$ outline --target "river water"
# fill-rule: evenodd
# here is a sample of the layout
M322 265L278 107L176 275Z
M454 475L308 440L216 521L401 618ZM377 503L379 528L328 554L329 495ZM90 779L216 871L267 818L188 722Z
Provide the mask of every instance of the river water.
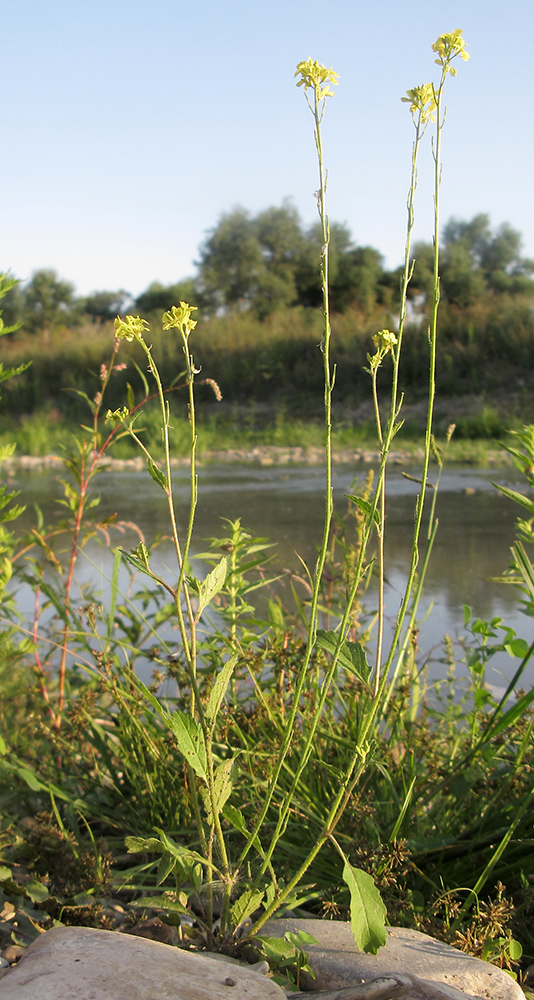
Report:
M437 503L439 526L426 581L425 596L421 606L420 656L433 659L431 671L437 677L446 670L440 660L443 635L458 638L465 634L463 604L469 605L476 616L489 619L498 615L530 643L534 634L534 621L520 612L514 587L491 582L489 578L501 575L508 566L519 507L499 493L491 481L523 489L523 480L510 469L488 470L457 468L443 472ZM256 535L267 536L275 545L274 566L299 569L299 554L312 567L322 530L324 479L321 469L313 467L267 467L229 464L199 468L199 498L193 553L206 549L205 538L223 534L221 518L241 519L244 526ZM97 478L94 491L101 495L100 516L117 512L119 519L138 523L149 544L157 534L168 534L166 502L161 489L143 472L106 472ZM417 485L401 473L419 475L420 469L405 467L388 473L387 537L387 618L394 621L410 559L414 503ZM23 519L27 527L32 521L32 503L40 504L47 524L56 521L66 513L55 500L62 495L56 474L16 472L12 484L21 491L20 500L28 505ZM370 466L336 466L333 489L337 508L341 513L348 507L344 494L354 492L354 479L363 480ZM97 578L105 589L112 558L104 547L93 545L89 549L90 562L80 564L81 579ZM179 528L184 529L188 511L188 475L185 469L174 472ZM500 653L489 679L497 690L503 689L519 662ZM159 549L159 562L172 564L172 551L164 543ZM113 543L127 547L137 543L134 535L114 538ZM21 603L29 605L30 597L21 591ZM534 682L534 667L524 681ZM371 589L368 599L372 605L375 598Z

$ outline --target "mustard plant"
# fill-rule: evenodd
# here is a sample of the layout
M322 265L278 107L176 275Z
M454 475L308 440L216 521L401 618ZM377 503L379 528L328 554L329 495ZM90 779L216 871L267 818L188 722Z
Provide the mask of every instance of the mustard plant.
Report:
M191 482L189 522L183 547L176 528L168 440L169 415L157 367L145 337L147 324L137 316L116 321L116 338L136 341L144 351L160 400L164 446L164 470L160 469L137 435L130 407L108 413L108 419L119 423L138 442L146 456L148 472L166 494L178 567L176 586L152 573L147 549L140 544L127 559L170 593L174 602L191 690L190 713L168 712L147 692L155 709L173 733L178 749L187 762L201 849L200 853L170 845L161 831L158 839L129 841L131 851L151 847L169 859L166 870L179 871L179 882L188 877L195 882L195 865L202 865L207 883L206 940L209 948L214 946L212 922L215 885L222 893L220 932L222 941L262 905L263 911L246 934L254 937L271 915L291 898L318 853L329 840L341 855L352 901L352 925L359 947L374 951L385 942L384 907L369 875L351 865L334 833L354 790L373 757L373 728L387 699L387 681L412 593L419 556L419 540L430 459L433 450L432 422L435 387L435 352L439 295L439 200L443 86L455 57L468 58L460 31L440 37L433 47L442 72L439 84L413 88L407 95L415 127L399 327L397 333L384 329L374 336L375 353L368 357L381 462L372 498L350 497L364 517L358 557L347 583L346 606L336 629L320 629L320 597L330 540L333 512L332 469L332 397L336 372L332 364L329 289L329 230L322 132L326 103L338 81L336 72L310 59L298 64L296 74L313 117L319 179L316 195L322 235L320 267L323 302L323 327L320 348L323 360L325 439L325 504L323 534L314 571L309 571L310 589L306 643L281 737L280 747L255 824L248 831L228 803L239 759L229 746L222 758L215 746L218 714L242 654L234 621L231 625L231 658L222 660L209 689L204 690L198 675L198 628L201 617L225 586L229 562L224 556L202 582L185 574L197 500L195 407L193 389L196 371L189 343L195 324L192 307L183 302L162 317L164 330L176 329L181 337L189 395ZM399 388L401 350L407 311L407 291L413 268L411 249L418 156L422 137L431 122L436 122L435 146L434 289L430 330L429 394L425 456L416 513L411 567L389 655L382 668L385 504L386 468L392 441L398 430L402 399ZM285 885L277 881L271 861L286 827L301 778L312 757L316 733L340 666L350 670L364 684L366 709L358 738L313 847ZM349 640L356 596L372 567L366 553L373 532L378 535L379 593L378 636L375 666L371 669L363 643ZM377 371L391 357L393 369L389 413L383 423L377 387ZM231 865L221 821L222 817L244 836L244 847ZM252 849L259 857L256 873L235 904L231 898ZM313 664L317 681L315 712L302 720L302 696ZM282 789L281 780L288 754L297 737L300 732L298 758L289 784ZM276 822L264 845L267 821L276 796ZM327 665L322 674L314 664L318 651L327 655Z
M331 550L333 512L332 459L332 399L336 376L332 358L329 282L330 235L322 131L325 110L338 80L336 72L310 59L298 63L296 76L313 118L319 180L316 196L322 239L320 262L323 319L320 346L324 385L323 402L325 433L325 497L323 530L314 569L303 568L309 584L304 643L290 695L279 718L265 708L279 736L276 757L264 785L261 803L249 825L232 803L232 793L240 781L241 747L232 744L231 729L225 721L226 699L236 700L236 680L258 636L244 627L245 596L252 590L244 574L262 563L266 541L246 538L238 522L231 523L229 540L216 539L206 556L213 566L203 579L192 574L190 556L198 497L195 379L198 372L190 345L194 339L196 307L182 301L162 315L163 333L178 338L184 359L183 378L187 393L190 468L189 508L185 533L179 531L173 487L170 446L171 418L168 399L148 337L150 324L139 316L117 317L112 362L102 378L102 390L91 402L93 422L76 458L66 463L77 485L64 482L65 504L73 519L72 546L64 583L57 706L51 709L54 727L60 727L64 704L67 656L73 635L71 593L90 481L107 446L127 434L143 452L150 477L165 496L176 563L169 575L155 571L144 540L122 557L170 599L180 638L181 687L187 691L187 703L173 709L129 671L128 680L133 691L140 693L183 760L195 829L195 843L184 846L158 826L151 837L128 836L128 851L159 853L158 886L174 876L174 892L138 899L138 905L158 905L179 918L194 897L199 906L203 941L210 950L257 938L266 921L282 907L294 904L307 872L326 843L333 845L343 863L343 876L351 896L351 925L359 948L374 952L386 941L384 905L370 875L352 864L336 831L359 783L374 763L378 733L407 652L436 526L433 504L421 573L415 580L420 561L420 536L432 454L442 464L432 436L439 295L439 209L441 137L444 122L443 91L447 75L455 75L454 59L468 57L460 30L441 36L433 46L441 72L439 83L414 88L406 93L415 129L408 200L408 217L398 330L382 329L373 336L374 352L367 356L380 458L376 481L349 498L359 519L358 548L346 560L345 603L333 628L331 609L322 605L325 571ZM436 125L433 152L435 169L433 297L429 330L429 389L424 458L416 507L411 565L389 652L384 654L384 604L387 465L394 437L402 424L401 353L407 318L407 293L413 270L411 250L418 161L422 139L431 124ZM275 860L314 754L319 729L339 692L337 678L342 670L358 684L360 722L319 819L315 842L285 881L276 874ZM144 355L158 404L164 457L160 463L139 431L140 409L129 386L126 405L106 412L107 436L101 437L98 424L104 396L121 342L134 344ZM377 642L374 665L354 624L359 595L375 567L369 545L376 534L379 584ZM383 416L377 373L391 363L391 393ZM52 562L54 553L45 533L33 539ZM227 631L208 621L222 599L227 601L220 614ZM305 711L311 676L314 680L313 712ZM215 558L214 548L226 548L229 553ZM151 394L144 374L145 402ZM409 612L408 630L401 633Z

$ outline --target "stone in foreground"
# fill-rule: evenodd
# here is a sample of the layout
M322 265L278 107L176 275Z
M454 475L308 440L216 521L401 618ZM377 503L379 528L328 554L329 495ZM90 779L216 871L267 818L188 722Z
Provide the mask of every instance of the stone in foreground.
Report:
M279 918L267 922L260 933L275 936L282 936L287 932L303 931L314 936L319 944L305 946L310 966L315 974L315 981L305 974L301 976L302 989L320 991L352 987L359 983L380 977L404 975L411 977L413 985L402 1000L462 1000L459 992L485 1000L525 1000L523 992L516 982L505 972L490 964L475 958L418 931L400 928L388 928L388 942L375 956L358 951L348 922L301 919Z
M229 964L153 941L120 933L81 927L60 927L48 931L35 941L18 964L0 980L0 1000L242 1000L285 1000L286 994L278 985L258 973L236 964Z

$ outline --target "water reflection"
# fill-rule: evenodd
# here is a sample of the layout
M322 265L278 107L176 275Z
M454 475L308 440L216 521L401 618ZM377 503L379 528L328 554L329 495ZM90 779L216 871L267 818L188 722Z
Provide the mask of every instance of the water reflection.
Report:
M516 485L522 481L512 471L459 469L444 472L437 504L439 528L428 573L423 613L433 604L432 614L422 628L422 649L427 652L438 645L444 634L461 634L463 627L463 603L472 607L476 615L487 618L500 615L529 642L533 633L531 621L519 613L513 588L489 582L489 577L501 575L507 567L519 509L492 486L490 480ZM276 543L276 562L281 566L296 569L300 566L297 553L313 566L316 544L321 535L324 488L322 471L314 468L267 468L226 465L199 469L199 498L194 551L205 549L204 538L221 534L221 518L240 519L248 529ZM149 541L169 531L164 493L143 472L107 472L98 477L96 489L101 495L100 514L106 516L116 511L121 519L137 523ZM388 615L392 620L396 613L410 557L414 498L418 485L403 476L400 470L389 473L387 517ZM31 506L35 501L42 507L45 523L58 521L65 512L53 499L62 495L56 477L48 473L17 474L14 482L28 508L23 520L28 527L32 521ZM334 476L334 490L338 510L346 509L345 493L352 491L355 477L364 478L369 467L337 467ZM184 529L188 511L188 471L178 469L175 474L178 519ZM93 546L89 552L105 578L110 570L108 553ZM499 669L509 674L516 663L505 656L499 662ZM162 545L159 557L162 561L172 560L172 553ZM89 564L82 573L86 579L97 572ZM119 540L113 544L136 544L133 534L129 541ZM418 469L405 469L416 476Z

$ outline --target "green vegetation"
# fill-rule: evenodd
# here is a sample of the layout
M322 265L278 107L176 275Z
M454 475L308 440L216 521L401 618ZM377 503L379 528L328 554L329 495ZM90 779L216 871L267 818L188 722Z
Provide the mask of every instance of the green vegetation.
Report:
M407 92L415 131L404 264L396 330L387 329L378 296L357 329L354 309L333 316L329 278L336 265L336 230L328 222L321 124L338 75L311 59L298 65L297 75L312 113L319 171L320 313L304 305L257 319L240 305L247 294L240 271L204 287L228 313L197 326L195 305L168 304L158 333L139 314L116 319L105 365L92 350L108 333L105 323L88 338L69 337L47 320L48 345L61 346L72 391L57 420L85 412L83 427L64 458L64 520L50 529L41 520L17 543L3 534L3 580L13 572L32 591L32 619L20 620L11 601L2 602L0 681L7 694L0 709L0 891L13 916L13 937L26 940L55 921L109 926L109 897L123 900L127 922L154 911L181 935L180 943L254 957L271 953L261 931L270 915L286 910L349 917L358 946L373 953L385 942L385 919L429 931L511 969L534 958L532 872L534 690L521 688L534 648L498 618L485 622L465 608L466 639L460 647L444 638L445 680L433 684L418 654L418 609L436 531L435 500L450 430L441 449L434 438L439 360L463 345L438 341L440 278L439 217L444 88L456 60L469 58L459 29L435 41L439 80ZM270 383L277 409L285 405L293 423L313 394L324 399L325 520L315 565L291 577L283 598L267 538L254 538L239 521L229 521L192 565L190 554L197 502L197 394L215 394L226 376L235 387L234 400L261 402ZM415 506L410 564L390 644L384 630L387 465L405 429L403 389L419 366L427 372L420 486ZM129 553L120 548L113 519L100 522L93 480L103 458L130 445L140 451L155 489L165 494L175 563L161 567L143 539ZM332 503L333 404L348 405L365 386L380 469L353 489L348 516L338 516ZM435 175L433 250L427 273L428 333L409 325L415 183L427 131L432 131ZM7 383L12 417L33 413L57 399L58 373L44 350L35 352L33 367ZM269 219L249 220L240 213L242 236L265 300L267 286L289 306L298 286L296 263L291 284L276 254L257 256L254 239L268 247ZM509 582L517 588L527 616L534 614L534 504L529 496L503 489L522 508ZM528 280L528 266L513 276L494 245L510 236L456 228L473 267L495 283L497 272ZM89 539L112 546L113 564L107 600L77 575ZM172 447L189 455L190 514L183 535L177 529L171 459ZM519 429L506 448L534 487L534 426ZM499 699L487 683L488 663L504 650L514 663L514 675ZM475 326L468 333L466 368L449 372L451 380L478 378ZM281 944L282 965L297 975L305 962L299 939ZM495 403L480 412L481 437L501 429ZM525 306L510 283L498 303L507 311ZM378 578L378 613L366 608L366 592L372 574ZM169 403L183 398L188 422L178 423ZM216 243L210 238L202 262L213 274ZM487 338L479 371L490 371L491 339ZM268 597L264 619L253 607L256 592ZM464 305L486 322L483 302ZM453 324L456 304L446 304L445 323ZM62 289L58 309L69 308L68 290ZM88 392L87 368L93 371L98 386ZM56 395L37 393L55 378ZM413 379L414 400L421 392L420 375ZM209 403L199 402L209 427Z

